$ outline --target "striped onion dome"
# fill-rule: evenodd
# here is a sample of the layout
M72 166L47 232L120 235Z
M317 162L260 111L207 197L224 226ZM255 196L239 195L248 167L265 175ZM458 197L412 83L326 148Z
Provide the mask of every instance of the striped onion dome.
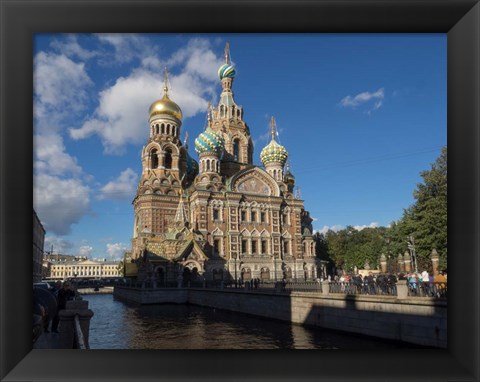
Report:
M288 157L288 153L284 147L278 144L273 138L270 143L261 150L260 157L261 160L264 165L275 162L278 163L282 163L282 167L286 161Z
M195 139L195 150L199 155L203 153L210 152L219 156L220 156L223 151L224 147L224 141L223 137L219 134L215 132L209 127Z
M219 68L218 73L220 79L227 78L231 78L235 77L236 73L236 72L233 66L229 64L225 63Z

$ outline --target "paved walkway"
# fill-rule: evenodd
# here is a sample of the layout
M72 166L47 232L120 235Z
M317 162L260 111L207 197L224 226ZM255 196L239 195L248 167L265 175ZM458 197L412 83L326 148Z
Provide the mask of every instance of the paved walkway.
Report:
M60 334L58 333L54 333L50 332L46 333L45 332L41 334L41 335L33 345L33 349L61 349L60 342Z

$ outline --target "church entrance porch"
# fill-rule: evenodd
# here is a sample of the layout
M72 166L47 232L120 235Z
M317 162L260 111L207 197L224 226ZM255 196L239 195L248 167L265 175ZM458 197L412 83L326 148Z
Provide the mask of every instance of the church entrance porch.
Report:
M188 286L189 286L191 282L198 281L199 277L198 270L195 266L191 269L186 267L183 272L183 280L185 285Z

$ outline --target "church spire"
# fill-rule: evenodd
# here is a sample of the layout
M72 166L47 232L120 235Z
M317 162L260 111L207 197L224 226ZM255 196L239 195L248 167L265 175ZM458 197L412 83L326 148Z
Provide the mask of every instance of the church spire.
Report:
M164 96L167 96L168 98L168 72L167 67L165 67L164 72Z
M270 123L271 136L271 140L269 144L263 148L260 154L260 158L265 167L267 171L275 180L279 181L283 181L283 167L288 157L288 154L285 148L275 141L275 133L276 125L275 118L272 116Z
M271 128L271 139L274 140L275 140L274 137L276 125L275 120L275 119L272 115L271 120L270 126Z
M180 195L180 200L177 209L176 214L174 220L175 224L178 228L182 228L186 226L186 224L188 221L187 216L184 205L183 198L183 194Z
M225 46L224 52L225 62L227 65L228 63L228 59L229 47L229 43L227 42Z
M212 108L211 103L212 102L208 101L207 110L207 127L210 127L211 123L211 118Z

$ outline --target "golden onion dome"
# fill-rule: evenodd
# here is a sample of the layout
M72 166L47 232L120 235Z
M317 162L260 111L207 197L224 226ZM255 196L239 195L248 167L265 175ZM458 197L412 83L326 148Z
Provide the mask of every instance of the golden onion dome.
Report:
M167 94L165 93L162 99L155 101L150 107L149 112L150 118L157 115L167 115L172 116L179 120L183 119L182 118L182 112L179 106L169 98Z

